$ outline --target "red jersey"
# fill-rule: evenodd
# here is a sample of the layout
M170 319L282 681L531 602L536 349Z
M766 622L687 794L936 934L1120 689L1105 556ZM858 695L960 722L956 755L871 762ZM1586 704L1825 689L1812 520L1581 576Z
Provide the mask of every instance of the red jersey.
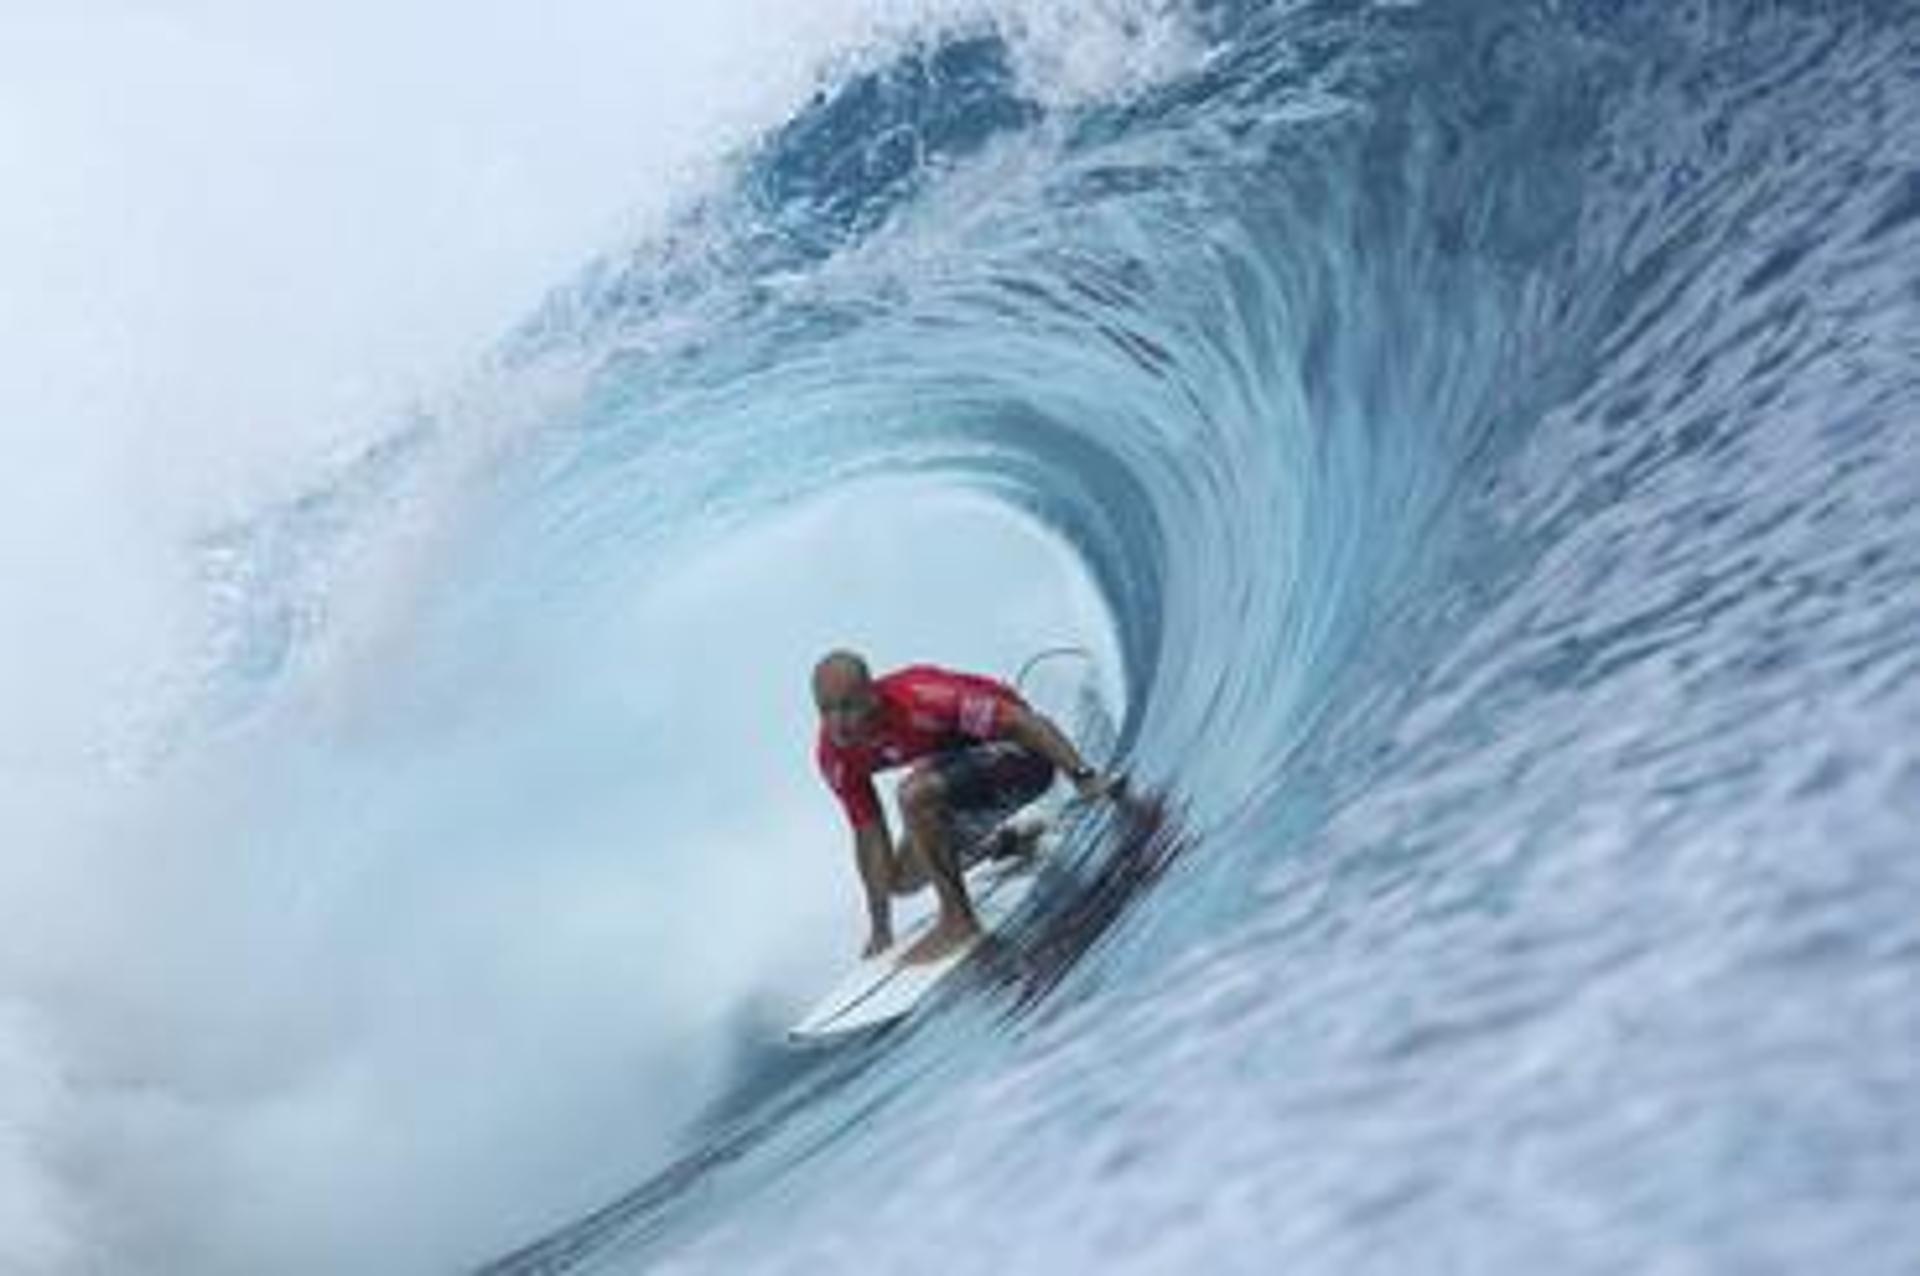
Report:
M1011 687L994 679L955 672L928 665L914 665L873 680L879 703L879 720L872 734L859 745L834 745L823 726L818 735L817 761L827 784L839 798L855 829L880 817L880 804L871 778L874 773L905 765L925 756L1002 735L1009 712L1025 703Z

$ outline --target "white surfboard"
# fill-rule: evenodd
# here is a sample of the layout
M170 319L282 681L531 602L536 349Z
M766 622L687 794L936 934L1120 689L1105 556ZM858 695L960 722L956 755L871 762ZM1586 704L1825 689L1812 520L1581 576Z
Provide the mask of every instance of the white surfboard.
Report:
M980 938L933 962L909 964L899 961L902 954L934 925L936 918L931 914L907 929L891 948L874 957L863 959L787 1031L792 1044L820 1044L902 1019L978 949ZM1046 839L1034 853L1017 859L979 864L966 873L969 894L984 937L1003 925L1027 899L1037 877Z

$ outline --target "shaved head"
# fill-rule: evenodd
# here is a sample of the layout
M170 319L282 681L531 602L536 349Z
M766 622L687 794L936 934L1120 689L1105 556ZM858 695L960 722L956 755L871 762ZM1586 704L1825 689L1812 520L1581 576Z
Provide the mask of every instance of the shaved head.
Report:
M824 703L840 700L864 690L870 682L870 673L865 660L856 653L843 649L830 652L818 661L813 671L813 691L817 703Z
M835 650L820 659L815 666L813 677L813 694L827 735L835 744L845 747L870 737L880 722L882 715L880 697L864 659L852 651Z

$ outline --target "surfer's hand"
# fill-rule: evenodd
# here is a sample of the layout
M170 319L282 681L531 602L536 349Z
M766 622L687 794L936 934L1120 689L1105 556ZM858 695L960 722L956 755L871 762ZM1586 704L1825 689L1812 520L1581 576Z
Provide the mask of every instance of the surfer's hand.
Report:
M1083 775L1075 778L1074 782L1079 798L1090 801L1108 796L1118 791L1123 782L1121 777L1114 775L1106 775L1091 770Z
M879 956L892 946L893 938L890 931L877 929L871 932L862 954L862 959L869 959Z

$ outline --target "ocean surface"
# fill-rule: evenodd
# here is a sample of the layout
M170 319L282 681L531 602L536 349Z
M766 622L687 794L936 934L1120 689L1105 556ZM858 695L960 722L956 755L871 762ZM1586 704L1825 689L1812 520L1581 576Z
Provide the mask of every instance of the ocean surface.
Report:
M688 242L603 261L518 334L515 364L591 356L594 390L551 492L615 517L608 474L648 481L648 510L723 505L740 516L859 474L912 473L1004 500L1068 542L1111 612L1126 700L1115 755L1151 799L1073 824L1067 860L1000 971L896 1034L803 1063L760 1057L664 1173L490 1267L497 1272L1439 1272L1920 1272L1920 376L1920 15L1904 4L1218 4L1185 13L1196 56L1117 100L1050 109L991 28L933 39L838 82L761 143L737 182L687 219Z
M357 695L381 704L381 726L278 747L278 779L246 817L284 849L257 862L259 986L298 969L317 1001L394 978L341 937L368 923L484 955L544 931L540 1013L495 1036L476 1000L405 1076L424 1108L453 1075L474 1078L461 1110L537 1114L445 1145L510 1208L433 1212L431 1252L390 1219L389 1270L434 1270L424 1252L494 1273L1530 1273L1910 1276L1920 1271L1920 141L1920 12L1909 3L1192 2L1116 23L1123 74L1083 83L1011 18L933 24L835 66L817 93L636 244L601 245L501 342L468 395L517 404L517 426L472 447L457 405L427 412L286 504L242 514L197 544L211 634L189 704L161 731L170 758L233 748L284 708L351 579L396 537L433 546L402 643L357 652ZM827 1051L791 1052L779 1034L861 939L843 833L808 770L803 673L837 624L850 642L943 589L937 554L801 626L783 603L728 622L778 651L792 728L763 750L702 718L699 700L601 695L630 665L667 664L695 688L747 676L668 634L702 599L706 558L805 525L819 552L779 571L798 598L917 506L1023 531L1093 610L1082 632L1014 634L1008 652L1067 640L1097 652L1066 716L1134 786L1130 803L1079 811L1005 948L904 1027ZM824 882L804 910L763 889L745 836L723 860L700 836L748 818L756 790L743 781L650 834L646 784L692 752L709 778L758 749L811 800L777 881ZM394 1024L513 980L475 958L381 1003ZM549 1115L604 1131L589 1161L539 1135ZM397 1121L337 1134L343 1158L409 1136ZM690 937L773 932L731 964ZM455 868L396 846L502 845ZM485 1080L493 1065L538 1081L539 1106ZM711 875L756 901L745 919L714 902ZM453 875L488 901L444 917ZM966 664L963 647L877 654Z

